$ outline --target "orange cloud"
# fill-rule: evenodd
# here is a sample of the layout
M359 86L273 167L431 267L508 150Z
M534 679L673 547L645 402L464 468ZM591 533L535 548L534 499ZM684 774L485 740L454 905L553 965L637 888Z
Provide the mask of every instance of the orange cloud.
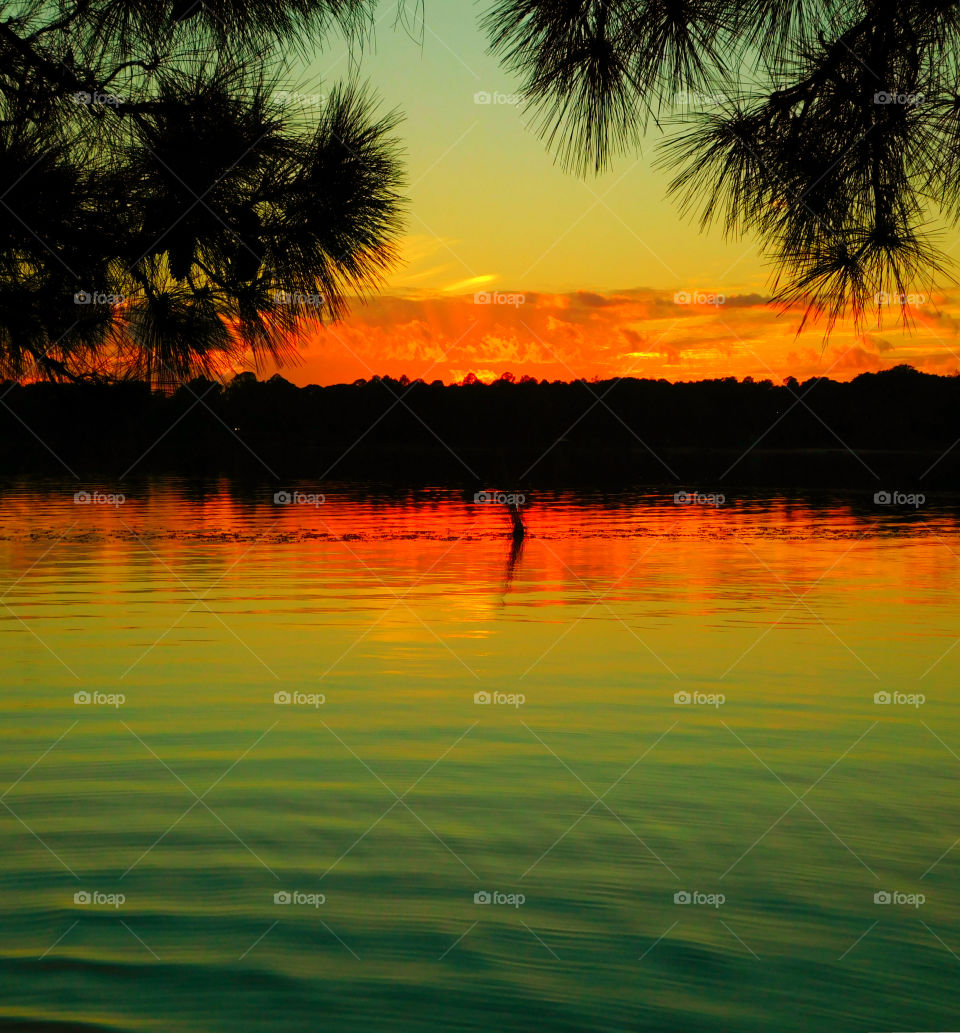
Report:
M896 326L894 310L866 334L840 322L826 343L817 324L797 335L800 313L772 308L765 297L755 293L724 294L694 288L679 292L641 288L609 292L573 291L559 294L507 291L459 294L420 292L378 297L357 306L344 322L311 332L300 342L301 366L282 372L296 383L339 383L379 375L456 381L470 372L487 380L506 372L548 380L620 376L690 380L729 376L781 380L791 375L801 380L818 374L846 380L863 371L883 369L903 363L942 373L960 368L960 297L944 295L926 300L911 312L915 324L909 333Z

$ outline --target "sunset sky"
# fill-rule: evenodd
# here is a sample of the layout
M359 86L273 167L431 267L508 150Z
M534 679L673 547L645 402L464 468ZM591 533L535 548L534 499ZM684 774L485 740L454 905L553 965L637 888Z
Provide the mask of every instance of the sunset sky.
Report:
M379 296L354 305L349 319L304 341L302 365L282 371L296 383L335 383L380 374L452 381L472 372L486 380L507 371L552 379L622 375L687 379L734 375L776 379L825 375L840 379L906 362L930 371L952 373L960 367L960 291L919 292L911 309L916 323L909 335L898 328L895 308L889 308L882 325L858 335L851 326L839 326L825 343L822 323L797 336L800 312L779 313L764 303L769 296L768 269L753 239L724 240L718 230L704 234L665 196L669 173L652 168L660 132L651 129L640 154L622 154L604 176L581 179L558 168L541 140L527 129L516 95L518 87L486 52L486 43L475 21L481 9L466 0L449 0L444 4L427 4L422 43L394 24L395 5L384 4L374 40L352 59L345 44L331 44L290 88L305 95L290 101L310 106L307 98L352 75L371 83L387 110L396 107L406 115L400 131L407 151L409 211L402 261ZM674 297L700 293L708 303L678 304ZM952 231L943 244L949 253L956 239ZM490 304L475 303L477 293L490 297Z

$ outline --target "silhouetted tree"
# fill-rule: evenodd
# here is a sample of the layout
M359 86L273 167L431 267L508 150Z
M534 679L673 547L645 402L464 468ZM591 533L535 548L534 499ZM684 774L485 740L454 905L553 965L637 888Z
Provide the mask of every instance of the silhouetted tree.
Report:
M96 379L133 377L167 385L221 372L245 359L282 361L293 355L293 332L303 320L325 320L343 314L345 294L372 288L393 259L401 212L400 173L393 116L379 117L369 93L355 85L337 86L309 107L289 103L288 55L334 30L356 35L371 17L375 0L23 0L0 5L0 373L12 378Z
M951 224L960 216L960 5L933 0L529 0L498 0L484 19L493 50L522 80L528 110L561 161L581 172L602 169L617 150L635 147L649 122L680 121L684 126L664 143L663 162L680 168L671 186L685 210L699 210L704 227L719 219L728 235L754 231L775 265L774 290L779 302L805 304L808 314L825 313L828 327L844 312L858 318L891 305L905 320L910 289L926 289L945 264L929 222L937 211Z

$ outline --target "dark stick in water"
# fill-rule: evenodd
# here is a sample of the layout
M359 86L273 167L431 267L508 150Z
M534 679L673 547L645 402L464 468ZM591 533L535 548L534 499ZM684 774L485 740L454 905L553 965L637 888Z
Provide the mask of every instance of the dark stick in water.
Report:
M508 507L513 525L513 537L515 541L521 541L525 536L525 528L520 511L519 506L515 503L510 503Z

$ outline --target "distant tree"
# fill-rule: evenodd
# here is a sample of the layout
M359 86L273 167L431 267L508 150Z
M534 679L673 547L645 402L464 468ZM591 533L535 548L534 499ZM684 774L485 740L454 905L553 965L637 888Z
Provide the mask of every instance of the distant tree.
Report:
M649 123L678 122L683 126L665 142L662 162L679 170L671 186L684 210L698 210L704 227L718 220L729 236L754 231L773 264L775 301L805 305L808 315L825 314L828 328L844 313L859 319L890 306L906 319L909 292L917 285L926 291L948 264L935 242L936 222L954 224L960 214L960 5L934 0L524 0L497 0L484 20L493 51L521 78L528 111L562 163L580 172L603 169L618 150L635 148Z
M181 384L198 375L217 375L248 359L285 361L293 356L292 332L304 321L342 316L347 294L373 288L392 261L401 221L400 172L393 116L378 117L369 93L356 85L336 86L308 107L290 103L287 55L336 30L356 35L371 17L376 0L24 0L0 3L0 375L18 379L139 378L155 384Z

